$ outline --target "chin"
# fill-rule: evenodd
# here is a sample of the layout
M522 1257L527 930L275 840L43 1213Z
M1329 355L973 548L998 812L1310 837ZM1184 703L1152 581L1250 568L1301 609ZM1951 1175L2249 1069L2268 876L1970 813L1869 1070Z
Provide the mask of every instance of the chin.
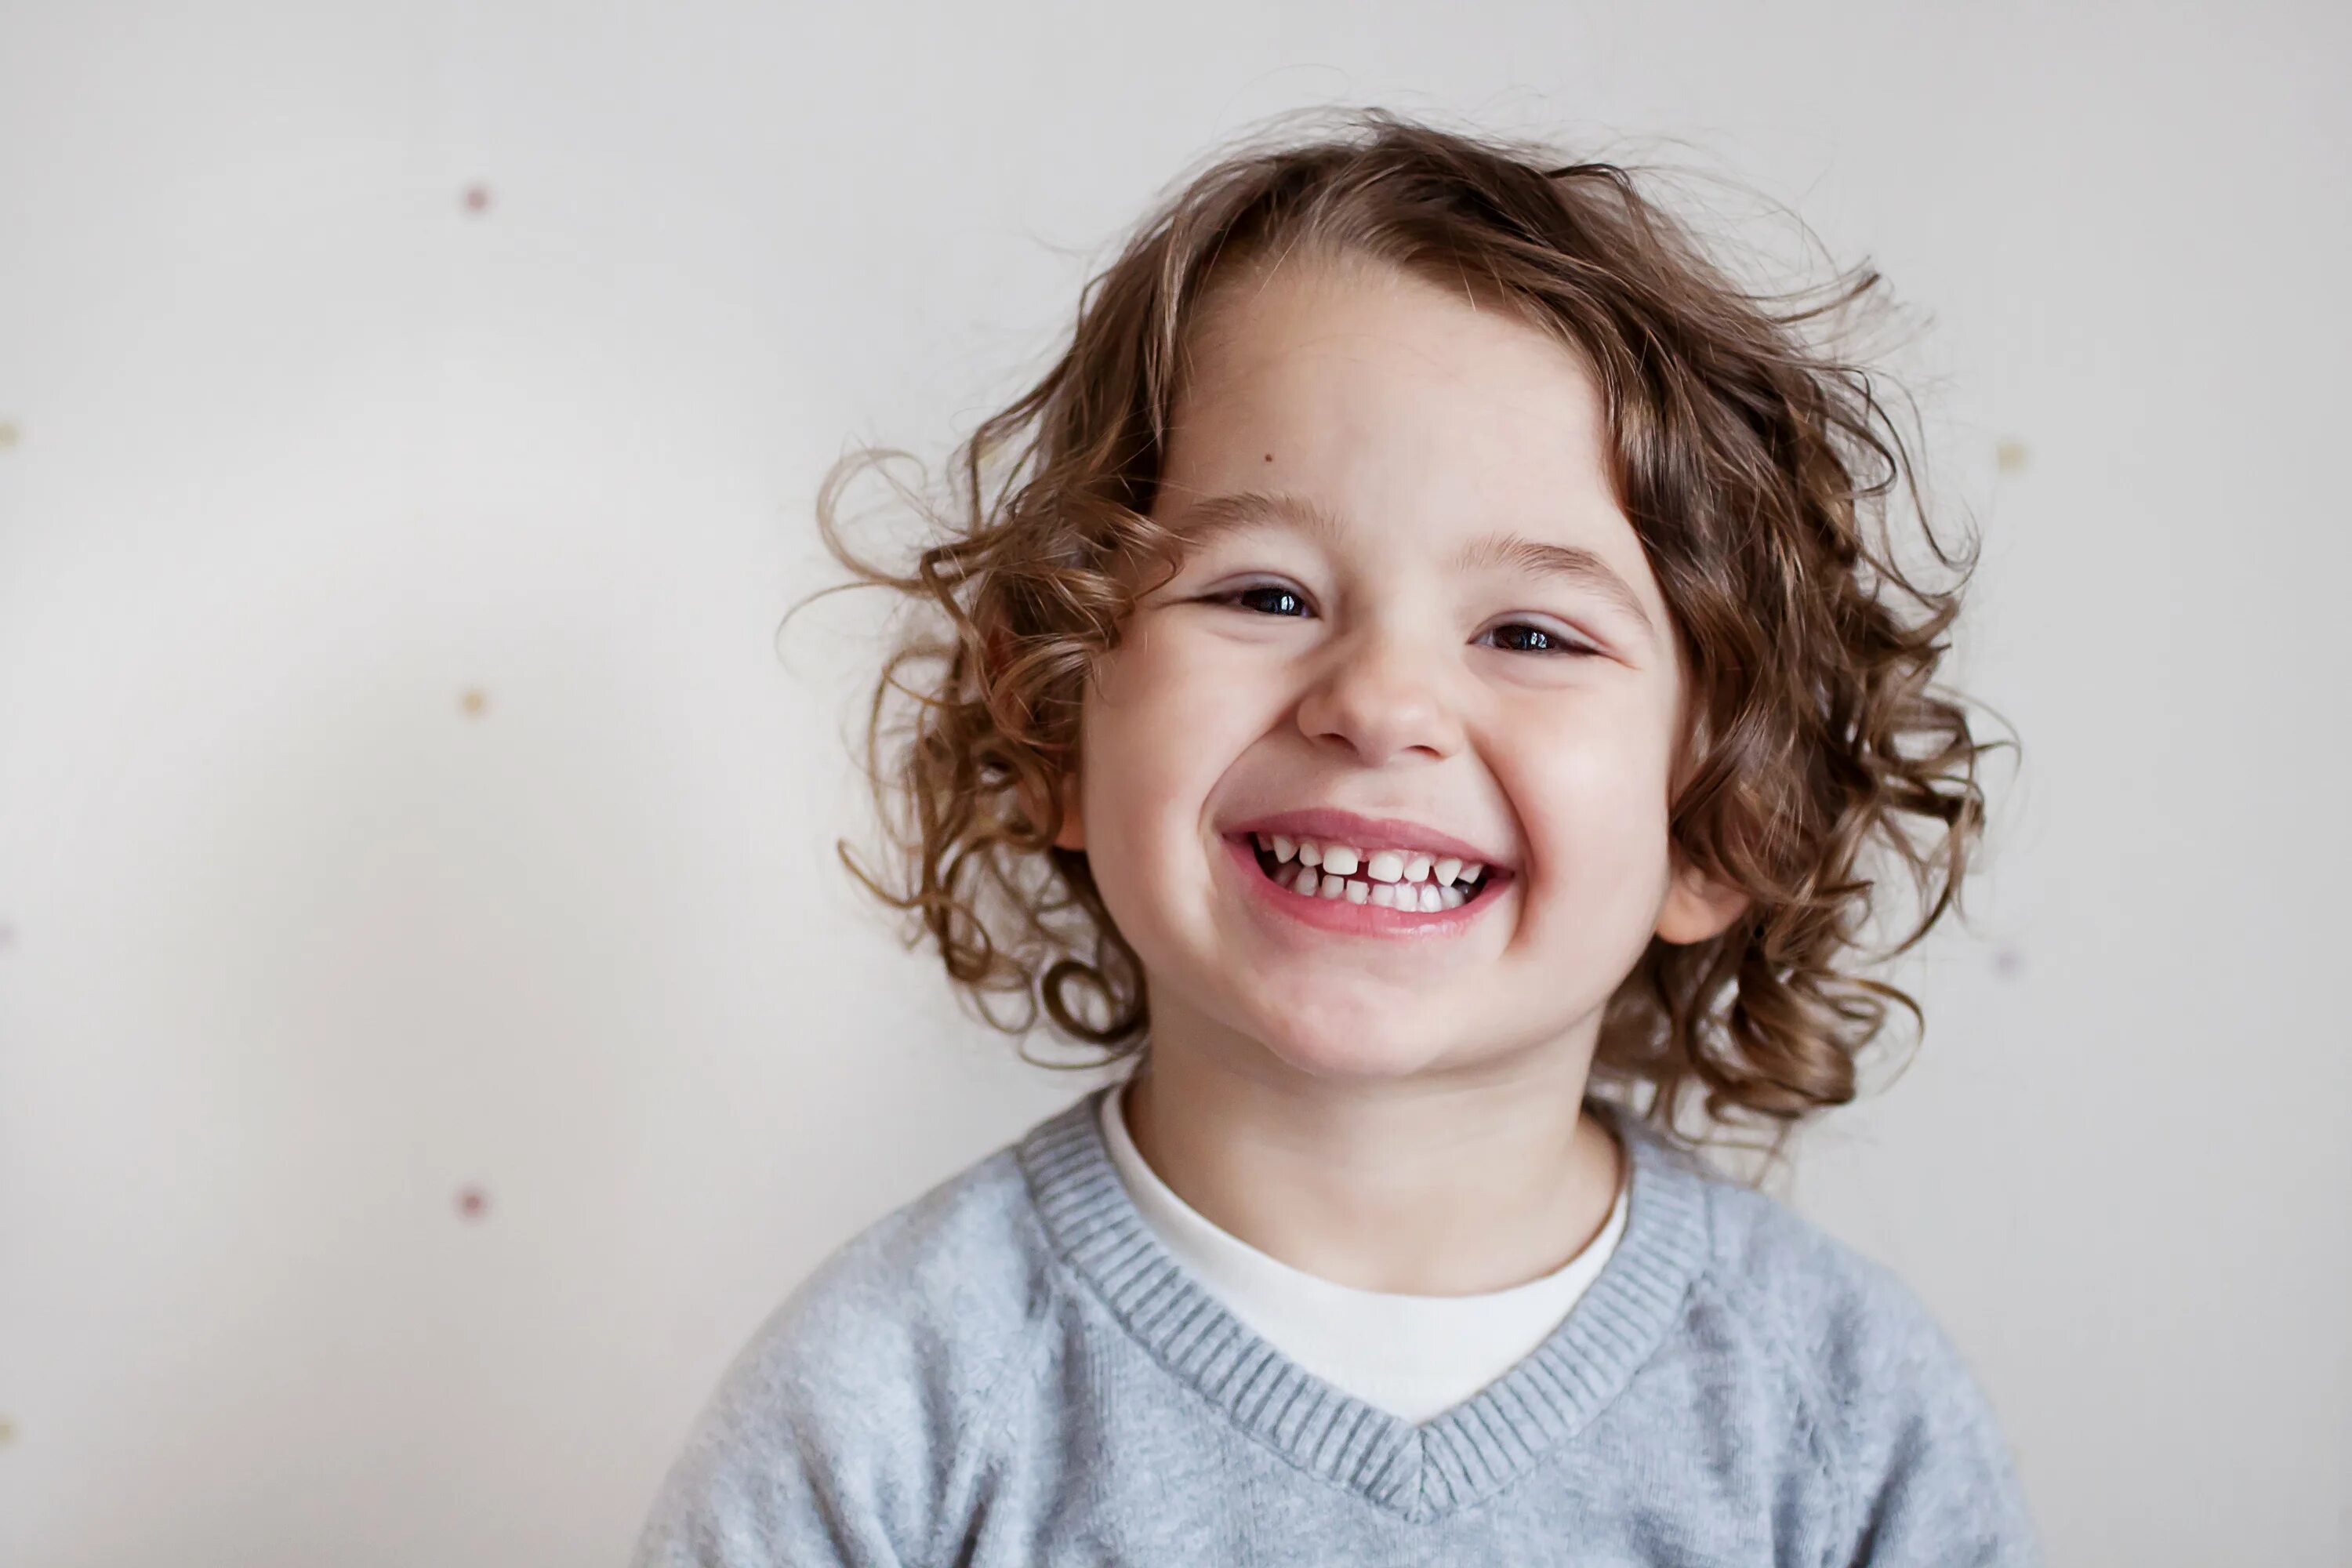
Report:
M1392 1016L1382 1018L1286 1018L1258 1033L1259 1040L1270 1054L1300 1074L1320 1079L1379 1080L1402 1079L1440 1067L1448 1059L1452 1031L1440 1031Z

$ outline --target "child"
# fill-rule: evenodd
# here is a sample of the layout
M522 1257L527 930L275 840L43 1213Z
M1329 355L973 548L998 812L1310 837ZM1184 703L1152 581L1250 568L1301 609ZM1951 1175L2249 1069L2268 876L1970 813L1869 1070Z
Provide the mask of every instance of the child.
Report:
M896 576L845 551L822 497L825 537L852 567L936 612L950 636L901 647L877 691L873 760L900 817L903 886L866 885L920 918L957 984L1135 1065L844 1246L791 1296L731 1370L656 1505L637 1560L649 1564L2031 1563L2037 1550L2003 1438L1956 1349L1895 1278L1699 1160L1683 1123L1789 1129L1855 1094L1854 1059L1900 991L1847 974L1875 846L1942 889L1912 941L1951 902L1983 815L1966 719L1928 688L1958 598L1914 586L1864 533L1911 460L1863 374L1800 339L1805 311L1740 292L1621 171L1369 113L1328 139L1244 150L1185 187L1085 293L1072 345L1044 381L971 437L951 536ZM879 717L894 691L919 699L903 751L887 751ZM1899 617L1873 577L1926 607Z

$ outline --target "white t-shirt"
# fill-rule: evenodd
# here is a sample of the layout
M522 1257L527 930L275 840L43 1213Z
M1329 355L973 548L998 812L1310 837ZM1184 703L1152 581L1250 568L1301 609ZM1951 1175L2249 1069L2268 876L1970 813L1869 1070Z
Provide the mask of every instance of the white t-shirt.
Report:
M1622 1178L1607 1222L1592 1242L1560 1268L1521 1285L1486 1294L1439 1297L1381 1292L1343 1286L1284 1264L1225 1232L1183 1202L1142 1159L1124 1123L1122 1083L1102 1098L1100 1120L1112 1163L1133 1202L1165 1247L1240 1320L1292 1361L1344 1392L1417 1425L1455 1405L1493 1382L1545 1341L1601 1270L1625 1226L1628 1194Z

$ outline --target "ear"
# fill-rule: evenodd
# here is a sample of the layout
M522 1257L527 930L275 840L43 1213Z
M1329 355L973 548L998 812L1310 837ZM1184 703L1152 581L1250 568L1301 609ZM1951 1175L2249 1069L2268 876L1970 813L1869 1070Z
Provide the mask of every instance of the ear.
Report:
M1722 932L1748 909L1750 900L1739 889L1709 879L1687 864L1677 850L1674 857L1674 875L1662 907L1655 934L1668 943L1684 944L1707 940Z
M1082 795L1076 770L1065 771L1060 779L1063 805L1062 823L1054 841L1056 847L1083 851L1086 847L1081 803Z
M1055 847L1071 849L1084 849L1084 840L1075 766L1064 772L1058 781L1063 802L1062 826L1054 840ZM1001 668L1010 649L1010 637L1001 626L990 629L984 643L989 666ZM1024 784L1021 788L1021 805L1031 821L1042 821L1045 816L1042 802L1036 800Z
M1075 771L1061 774L1059 784L1063 806L1060 826L1053 840L1054 847L1082 851L1085 847L1080 791ZM1042 821L1045 815L1042 805L1024 784L1023 791L1023 806L1033 821Z

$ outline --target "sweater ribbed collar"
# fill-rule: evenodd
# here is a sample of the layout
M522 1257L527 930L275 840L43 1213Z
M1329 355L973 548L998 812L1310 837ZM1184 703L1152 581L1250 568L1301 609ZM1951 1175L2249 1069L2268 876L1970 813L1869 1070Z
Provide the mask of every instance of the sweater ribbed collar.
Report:
M1606 1266L1553 1332L1526 1357L1471 1398L1418 1426L1352 1396L1294 1363L1228 1311L1161 1244L1119 1180L1098 1123L1105 1086L1030 1130L1016 1149L1033 1203L1053 1245L1161 1367L1196 1390L1244 1432L1306 1469L1415 1521L1439 1517L1501 1489L1580 1431L1619 1394L1670 1332L1709 1249L1703 1178L1633 1118L1601 1105L1631 1157L1626 1227Z

